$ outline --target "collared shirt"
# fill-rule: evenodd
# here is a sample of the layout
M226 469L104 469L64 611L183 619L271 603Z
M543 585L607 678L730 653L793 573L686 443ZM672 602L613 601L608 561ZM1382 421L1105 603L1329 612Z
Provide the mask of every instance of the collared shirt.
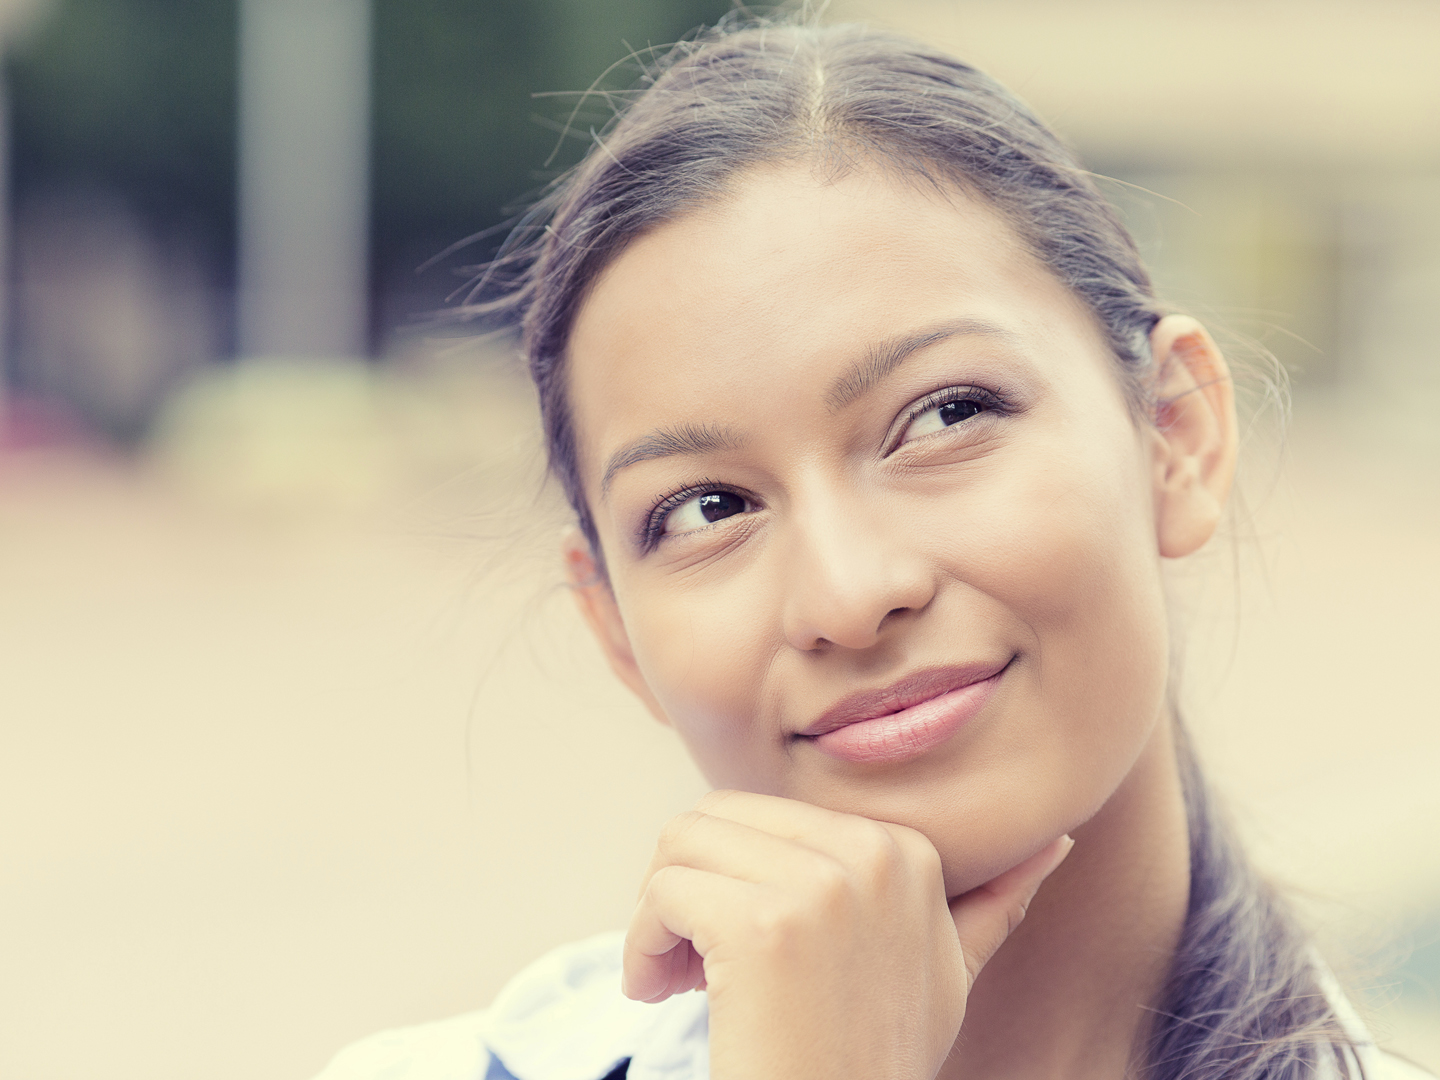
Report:
M608 933L559 948L523 970L501 992L490 1007L442 1021L373 1035L342 1051L315 1080L599 1080L623 1074L628 1080L709 1080L707 1000L703 992L685 993L653 1005L628 1000L619 992L623 933ZM1322 973L1325 989L1356 1046L1366 1080L1436 1080L1423 1070L1376 1048L1328 973ZM1335 1076L1336 1068L1327 1060L1316 1080Z

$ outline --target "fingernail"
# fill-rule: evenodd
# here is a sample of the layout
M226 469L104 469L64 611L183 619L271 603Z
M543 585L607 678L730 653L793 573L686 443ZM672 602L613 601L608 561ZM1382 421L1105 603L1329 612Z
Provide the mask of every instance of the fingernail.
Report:
M1075 845L1074 839L1067 834L1061 837L1058 851L1052 863L1051 872L1064 862Z

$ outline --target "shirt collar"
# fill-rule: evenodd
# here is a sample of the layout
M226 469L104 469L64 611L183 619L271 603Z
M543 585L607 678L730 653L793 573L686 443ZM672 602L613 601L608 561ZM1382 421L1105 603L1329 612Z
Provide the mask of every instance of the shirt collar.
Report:
M490 1052L516 1080L600 1080L622 1060L629 1058L628 1080L708 1080L708 1013L705 995L694 991L654 1005L629 1000L619 991L623 933L607 933L558 949L526 968L505 987L485 1014L479 1035Z

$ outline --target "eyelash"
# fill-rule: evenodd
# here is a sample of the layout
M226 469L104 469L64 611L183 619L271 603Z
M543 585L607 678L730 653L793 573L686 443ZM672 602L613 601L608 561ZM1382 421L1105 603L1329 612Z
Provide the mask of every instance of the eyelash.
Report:
M978 386L955 387L951 386L927 395L908 409L903 418L895 427L886 453L893 453L899 446L898 440L913 421L925 412L952 402L965 401L973 402L987 410L1004 414L1012 410L1002 392L987 390ZM718 491L731 492L743 498L750 499L746 493L730 485L708 479L702 479L664 497L652 508L643 525L640 538L643 551L653 551L663 536L666 515L697 495Z
M654 550L664 534L665 516L697 495L720 491L730 492L750 501L754 501L742 491L730 485L707 479L702 479L664 497L653 507L644 524L641 534L642 548L647 552Z
M887 446L886 455L893 453L902 445L898 440L917 418L932 409L951 403L965 401L981 406L987 411L1007 414L1014 410L1001 391L992 391L976 386L952 387L933 392L911 406L893 429Z

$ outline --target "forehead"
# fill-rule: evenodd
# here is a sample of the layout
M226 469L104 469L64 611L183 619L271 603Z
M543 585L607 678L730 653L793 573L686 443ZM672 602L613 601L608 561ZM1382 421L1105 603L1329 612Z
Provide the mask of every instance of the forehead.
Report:
M1042 351L1059 335L1101 340L1093 319L990 206L958 190L937 190L901 183L872 171L856 171L835 182L820 182L807 167L759 170L744 177L725 198L638 237L599 277L578 315L570 338L567 375L583 476L589 488L605 449L674 418L688 419L757 403L798 405L803 397L822 394L829 375L849 362L870 343L949 319L971 319L996 325L1016 341Z

